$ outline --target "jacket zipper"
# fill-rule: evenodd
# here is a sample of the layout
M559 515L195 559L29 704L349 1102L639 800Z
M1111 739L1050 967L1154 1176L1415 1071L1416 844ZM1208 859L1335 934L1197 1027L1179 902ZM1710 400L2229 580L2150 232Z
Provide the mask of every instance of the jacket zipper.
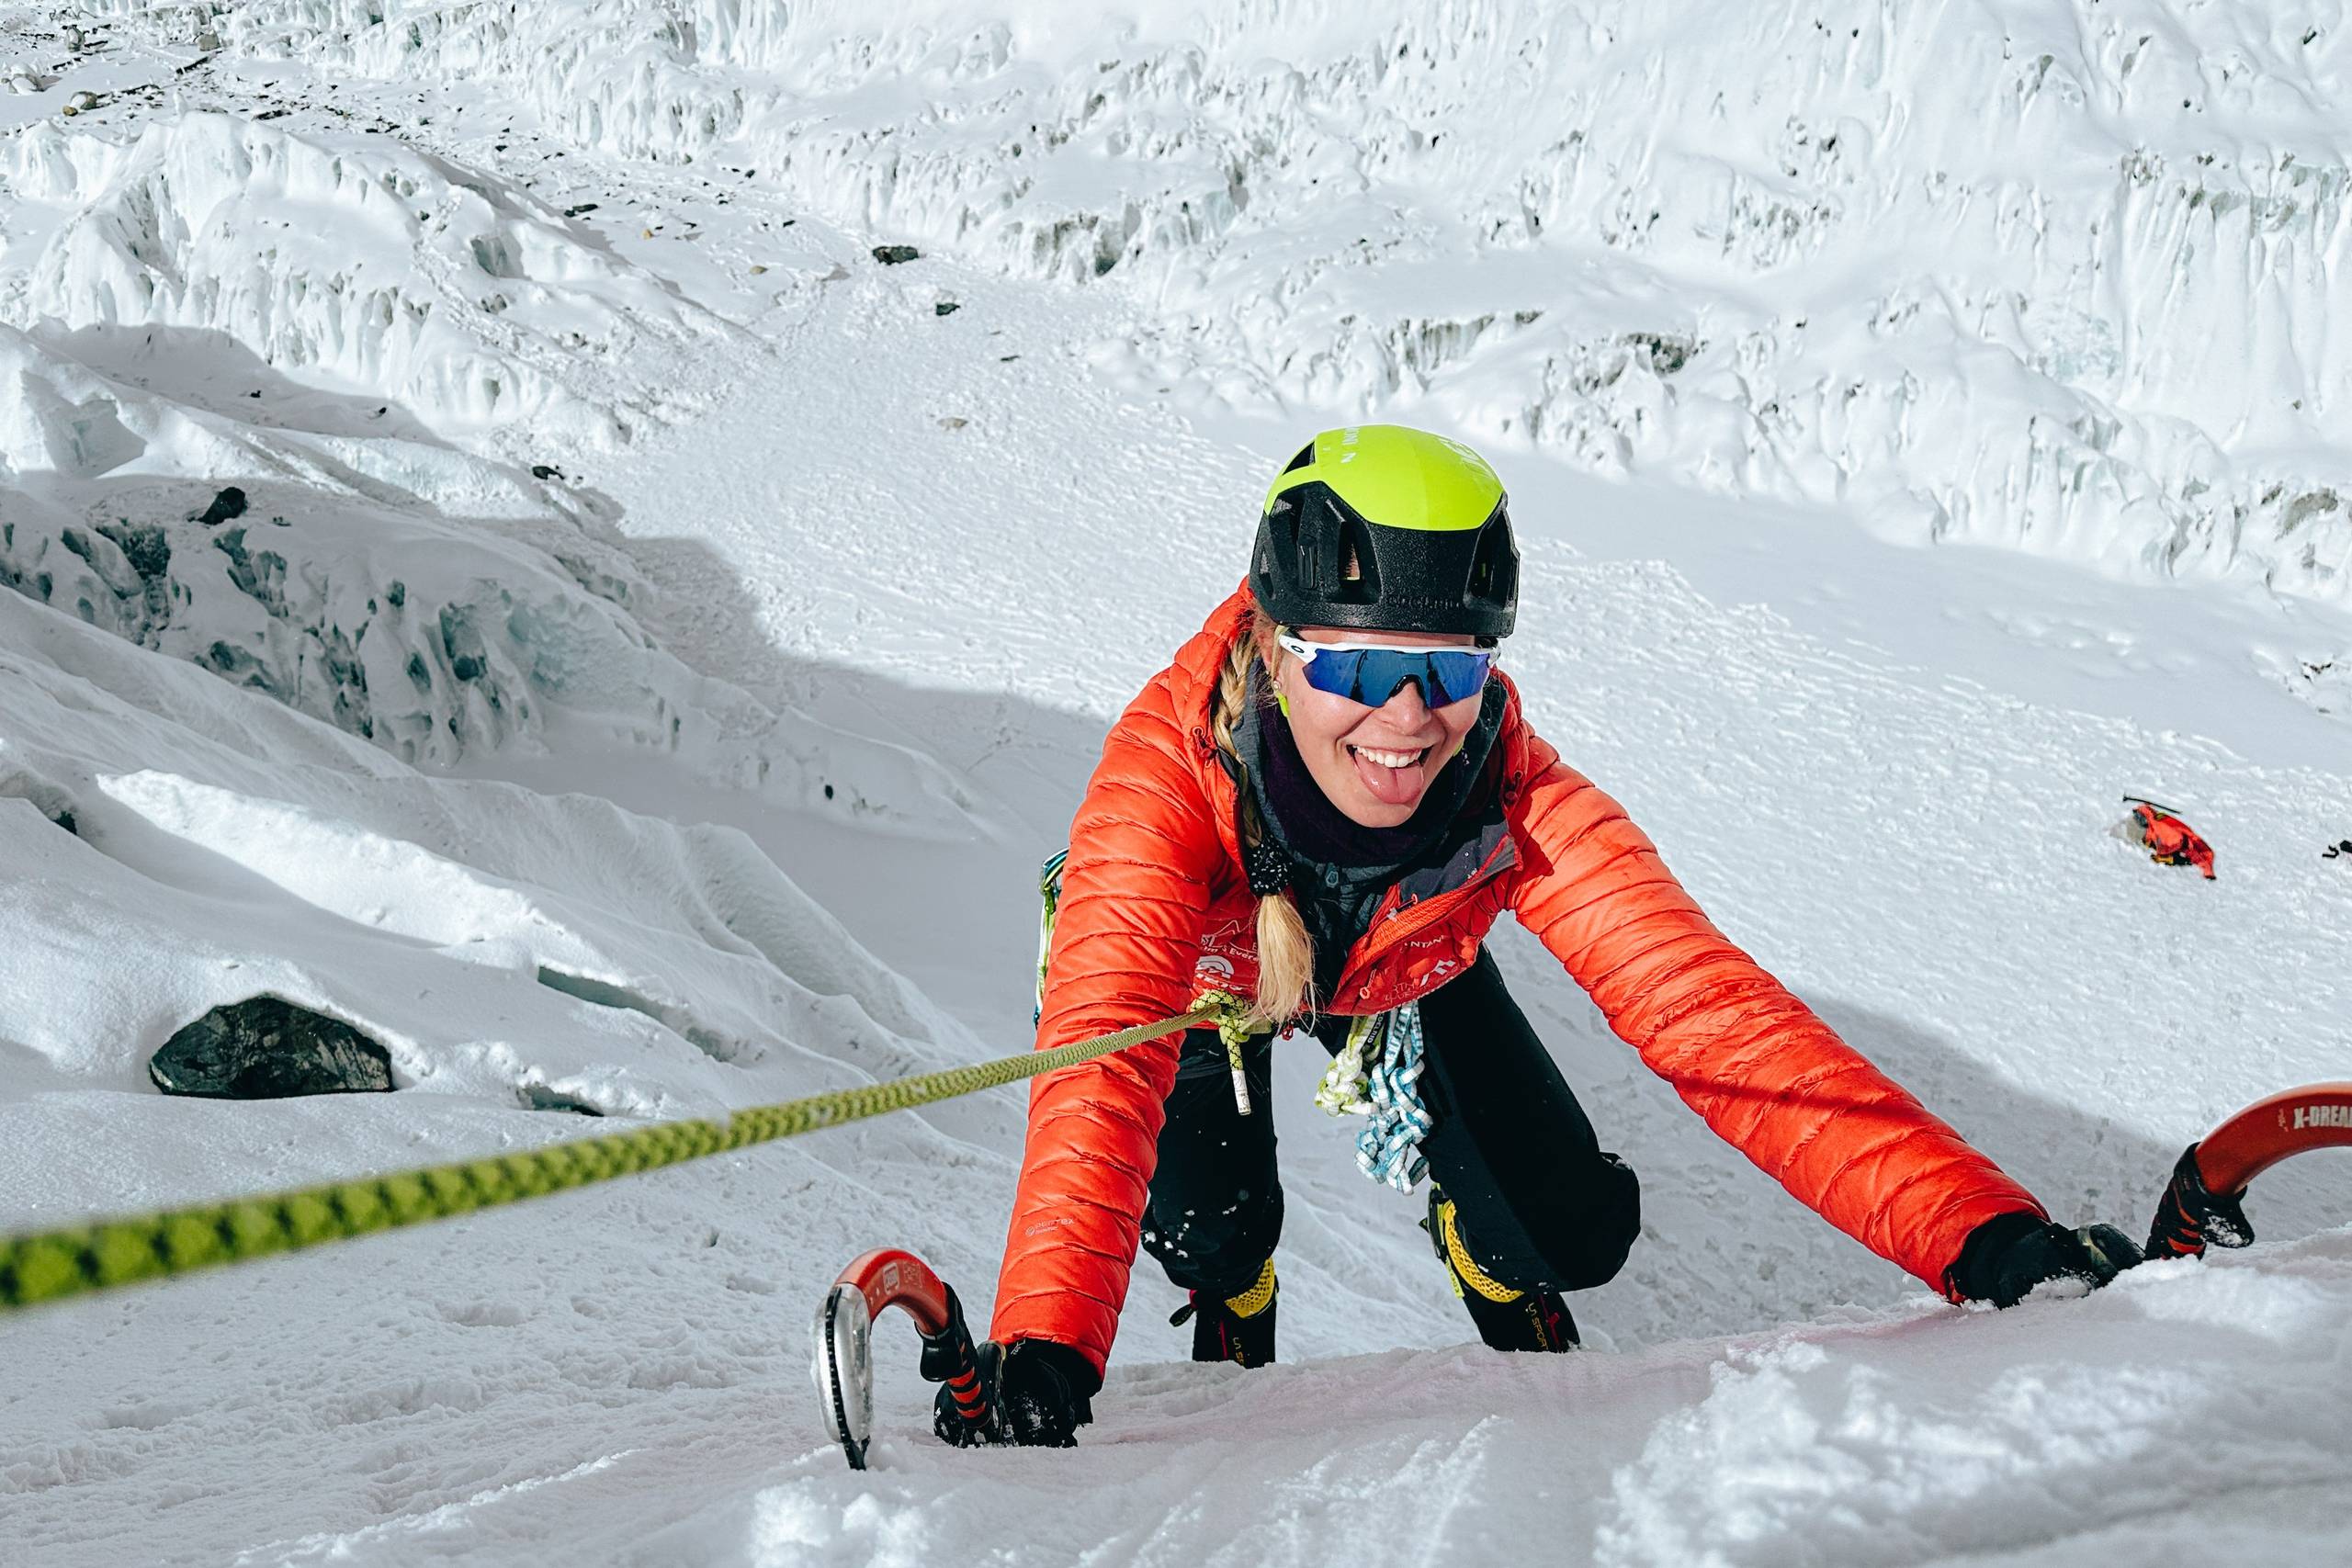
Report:
M1501 874L1498 863L1513 843L1507 831L1479 869L1459 887L1430 899L1409 913L1393 908L1375 919L1371 930L1372 939L1357 959L1357 965L1368 970L1380 955L1442 919L1467 899L1471 894ZM1369 987L1360 985L1356 991L1360 1000ZM1392 888L1390 897L1397 897Z

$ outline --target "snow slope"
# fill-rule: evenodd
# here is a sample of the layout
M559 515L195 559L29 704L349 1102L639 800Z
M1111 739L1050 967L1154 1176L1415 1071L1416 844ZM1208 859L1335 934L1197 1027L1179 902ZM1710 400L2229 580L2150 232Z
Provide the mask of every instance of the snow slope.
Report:
M458 1156L974 1060L1026 1045L1035 863L1057 844L1110 717L1237 576L1268 468L1317 422L1376 407L1487 441L1514 490L1530 589L1511 661L1543 732L1630 806L1721 925L2066 1217L2141 1227L2181 1145L2249 1097L2347 1068L2352 870L2316 852L2348 833L2341 512L2317 503L2338 459L2336 14L2171 6L1667 7L1207 6L1122 17L1039 1L873 16L808 6L82 3L78 45L53 7L1 8L1 288L0 850L0 1228ZM1182 1364L1171 1289L1139 1272L1096 1426L1075 1453L952 1453L933 1444L906 1331L886 1324L876 1471L854 1477L824 1442L806 1380L806 1316L842 1262L881 1240L917 1247L984 1310L1020 1139L1020 1100L1001 1092L417 1232L46 1312L0 1325L0 1517L33 1562L1381 1562L1505 1554L1622 1564L2347 1561L2352 1159L2313 1157L2263 1179L2256 1251L2000 1314L1951 1310L1785 1199L1650 1078L1531 942L1505 932L1502 962L1605 1136L1646 1179L1646 1234L1623 1278L1575 1303L1595 1354L1537 1365L1477 1350L1404 1201L1365 1183L1309 1097L1315 1053L1283 1056L1284 1367L1256 1375ZM398 1094L228 1107L153 1094L146 1055L203 1009L266 988L351 1019L391 1047ZM2219 882L2157 868L2108 833L2127 790L2178 804L2221 849Z

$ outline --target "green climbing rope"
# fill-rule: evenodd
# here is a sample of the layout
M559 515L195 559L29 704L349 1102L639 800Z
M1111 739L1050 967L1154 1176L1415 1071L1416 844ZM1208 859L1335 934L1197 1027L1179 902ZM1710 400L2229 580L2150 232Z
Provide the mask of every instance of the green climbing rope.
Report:
M1232 1014L1238 1004L1231 997L1212 993L1184 1014L1067 1046L745 1110L728 1119L666 1122L628 1133L559 1143L538 1149L101 1222L0 1240L0 1313L462 1214L940 1101L1077 1065Z

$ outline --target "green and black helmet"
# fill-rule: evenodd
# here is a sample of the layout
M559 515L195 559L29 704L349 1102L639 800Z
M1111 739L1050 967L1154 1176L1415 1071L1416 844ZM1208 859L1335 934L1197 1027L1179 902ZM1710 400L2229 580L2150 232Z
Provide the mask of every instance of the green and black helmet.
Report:
M1281 625L1470 634L1483 640L1507 637L1514 625L1519 564L1502 484L1484 458L1458 442L1402 425L1373 424L1321 432L1288 463L1269 491L1253 553L1250 582L1259 608Z

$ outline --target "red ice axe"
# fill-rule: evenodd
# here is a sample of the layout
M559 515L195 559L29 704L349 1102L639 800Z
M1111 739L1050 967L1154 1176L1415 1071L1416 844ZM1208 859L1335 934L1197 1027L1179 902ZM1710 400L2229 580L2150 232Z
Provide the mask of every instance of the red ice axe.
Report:
M2252 1179L2280 1161L2314 1148L2352 1145L2352 1081L2311 1085L2273 1095L2233 1115L2183 1153L2156 1214L2146 1250L2148 1258L2202 1257L2209 1247L2244 1247L2255 1238L2242 1205Z
M948 1383L963 1419L982 1427L991 1416L987 1381L956 1293L911 1252L884 1248L865 1253L843 1270L821 1304L814 1325L815 1359L812 1371L822 1399L828 1428L854 1469L863 1470L871 1436L873 1409L872 1325L885 1308L899 1306L913 1319L922 1340L922 1374L927 1381Z

